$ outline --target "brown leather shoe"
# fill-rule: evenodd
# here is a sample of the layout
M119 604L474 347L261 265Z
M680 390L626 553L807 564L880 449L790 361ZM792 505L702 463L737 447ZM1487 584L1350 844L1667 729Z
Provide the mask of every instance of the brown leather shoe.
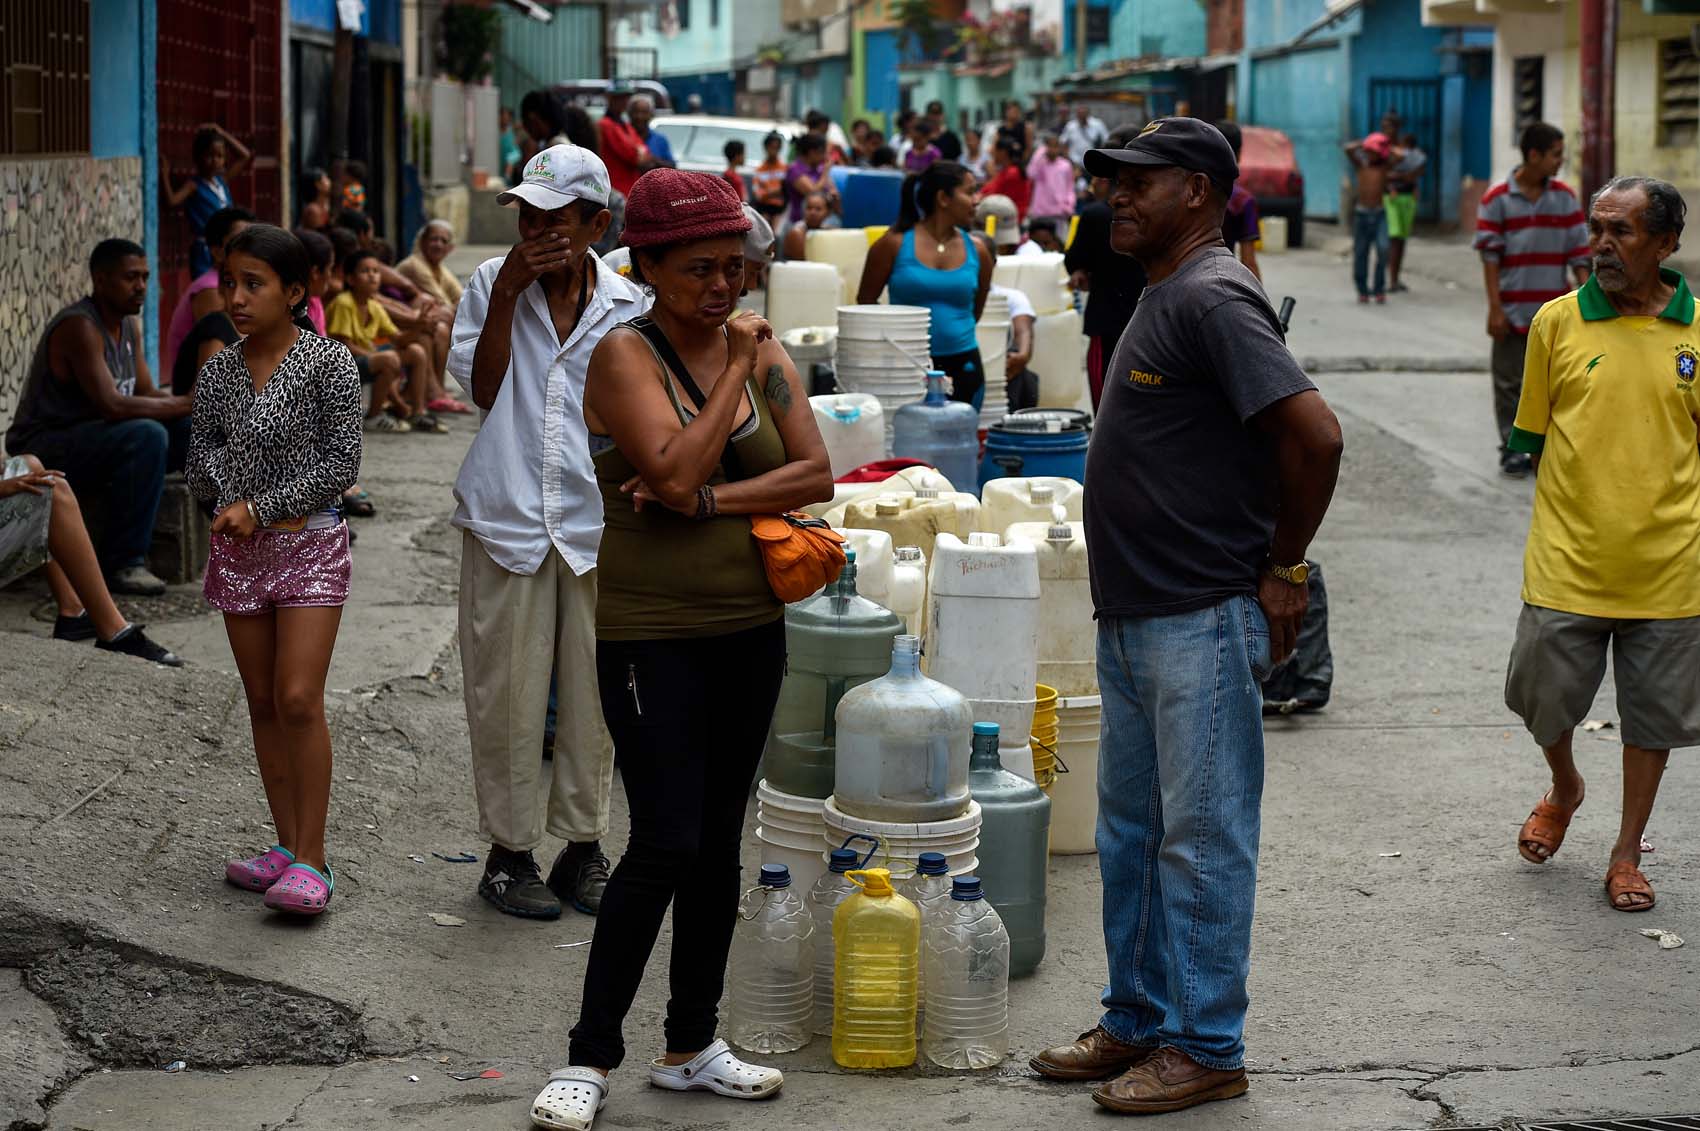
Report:
M1124 1044L1099 1026L1083 1034L1073 1042L1048 1049L1031 1058L1028 1064L1037 1072L1050 1079L1075 1081L1107 1079L1137 1065L1154 1052L1154 1047Z
M1164 1046L1123 1075L1095 1090L1092 1097L1099 1105L1116 1112L1131 1114L1156 1114L1178 1111L1207 1102L1240 1096L1248 1090L1249 1084L1244 1069L1214 1070L1200 1065L1178 1049Z

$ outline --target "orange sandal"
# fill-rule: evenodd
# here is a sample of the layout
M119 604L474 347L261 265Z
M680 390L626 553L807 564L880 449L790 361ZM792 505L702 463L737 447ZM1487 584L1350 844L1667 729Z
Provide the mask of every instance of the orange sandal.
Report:
M1655 895L1644 875L1635 863L1623 859L1611 865L1605 877L1605 886L1611 906L1616 910L1624 912L1638 912L1650 910L1655 904ZM1645 897L1645 902L1624 904L1618 901L1626 895L1640 895Z
M1544 863L1554 855L1563 843L1568 827L1581 802L1567 811L1551 803L1544 794L1523 825L1519 835L1519 853L1531 863ZM1545 855L1534 854L1530 846L1545 849Z

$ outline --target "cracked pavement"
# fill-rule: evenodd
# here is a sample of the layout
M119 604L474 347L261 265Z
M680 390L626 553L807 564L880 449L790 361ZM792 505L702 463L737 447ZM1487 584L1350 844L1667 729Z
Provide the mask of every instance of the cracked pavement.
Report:
M525 1128L527 1103L563 1056L585 962L592 921L571 911L552 925L503 918L475 896L478 866L440 862L431 853L478 852L453 625L459 539L447 525L450 484L474 425L461 417L448 437L373 437L363 474L381 514L357 525L355 588L333 669L329 702L336 760L329 838L341 881L333 912L307 927L265 915L255 897L222 884L224 858L270 841L239 688L218 618L194 610L193 589L138 615L194 665L174 672L48 640L36 582L0 593L0 987L0 1130L169 1131ZM1327 568L1337 671L1334 702L1322 716L1271 721L1248 1037L1249 1097L1163 1118L1176 1131L1397 1131L1568 1116L1700 1112L1700 864L1686 840L1700 797L1690 752L1674 756L1651 827L1646 871L1660 899L1654 912L1629 917L1608 908L1600 886L1616 820L1618 750L1610 730L1577 739L1591 794L1560 854L1541 868L1517 857L1514 833L1543 787L1539 754L1500 702L1532 485L1498 479L1485 373L1329 372L1318 379L1348 431L1340 494L1313 554ZM1092 1025L1104 973L1095 857L1053 857L1048 956L1034 977L1011 984L1012 1058L995 1071L848 1073L833 1067L825 1040L779 1059L788 1083L778 1100L757 1105L651 1090L641 1068L658 1045L665 996L665 934L626 1030L632 1049L598 1125L611 1128L1072 1127L1100 1118L1084 1085L1049 1085L1027 1071L1026 1056ZM1456 295L1429 310L1421 286L1406 305L1373 311L1416 339L1430 315L1436 359L1486 354L1478 329L1465 339ZM1311 295L1337 264L1320 252L1266 260L1271 292ZM1312 341L1365 333L1356 310L1301 296L1316 318ZM1669 952L1637 933L1656 925L1694 941ZM624 842L625 800L616 786L613 855ZM502 1079L457 1081L448 1074L487 1068ZM1615 718L1609 682L1592 714ZM463 927L434 926L431 911L464 917Z

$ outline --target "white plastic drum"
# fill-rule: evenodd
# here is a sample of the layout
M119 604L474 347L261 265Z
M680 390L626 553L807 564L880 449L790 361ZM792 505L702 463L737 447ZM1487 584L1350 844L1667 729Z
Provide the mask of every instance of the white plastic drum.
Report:
M842 286L837 268L827 263L777 262L769 268L767 295L767 319L776 334L782 337L786 331L797 328L834 325Z
M1041 589L1038 648L1038 682L1054 688L1063 697L1098 694L1096 648L1097 636L1083 523L1077 521L1013 523L1006 531L1006 541L1026 540L1035 546Z
M1034 345L1030 367L1039 377L1039 407L1073 408L1087 390L1085 363L1088 340L1083 334L1081 316L1071 308L1036 317L1034 332Z
M831 264L838 272L842 281L841 302L855 303L869 246L865 233L859 228L847 228L810 230L806 235L805 248L805 260Z
M817 427L827 448L831 472L835 479L863 465L885 459L885 410L876 396L865 393L841 393L810 397Z
M1061 855L1088 854L1096 851L1094 835L1097 822L1097 787L1099 754L1101 697L1095 696L1059 698L1058 775L1050 791L1052 802L1050 852Z

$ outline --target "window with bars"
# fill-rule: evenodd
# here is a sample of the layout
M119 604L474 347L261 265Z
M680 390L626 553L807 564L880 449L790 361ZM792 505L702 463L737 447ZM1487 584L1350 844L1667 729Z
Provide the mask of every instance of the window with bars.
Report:
M1515 58L1513 62L1512 91L1513 104L1512 113L1513 130L1510 142L1515 145L1526 127L1544 120L1544 56Z
M27 155L88 152L90 135L89 0L64 0L46 5L37 0L0 0L0 139L0 155Z
M1660 44L1658 145L1668 147L1692 147L1700 136L1700 58L1692 41L1687 37L1664 40Z

